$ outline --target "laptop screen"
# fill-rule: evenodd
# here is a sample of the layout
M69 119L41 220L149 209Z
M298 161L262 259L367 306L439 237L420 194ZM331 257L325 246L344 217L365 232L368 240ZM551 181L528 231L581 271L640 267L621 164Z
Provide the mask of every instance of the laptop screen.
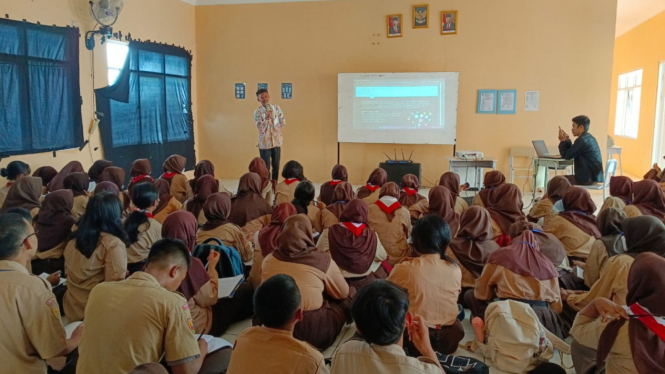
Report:
M537 140L532 142L536 151L537 155L542 157L543 156L548 155L549 152L545 143L543 140Z

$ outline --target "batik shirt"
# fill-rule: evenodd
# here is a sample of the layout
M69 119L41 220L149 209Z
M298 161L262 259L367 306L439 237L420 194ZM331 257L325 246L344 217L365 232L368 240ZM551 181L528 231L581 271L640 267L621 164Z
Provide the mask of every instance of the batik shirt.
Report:
M283 143L283 138L281 130L285 125L284 115L281 109L278 105L269 104L272 109L272 120L266 116L268 111L262 104L254 113L254 119L259 132L259 138L258 145L259 149L269 149L279 147L281 147Z

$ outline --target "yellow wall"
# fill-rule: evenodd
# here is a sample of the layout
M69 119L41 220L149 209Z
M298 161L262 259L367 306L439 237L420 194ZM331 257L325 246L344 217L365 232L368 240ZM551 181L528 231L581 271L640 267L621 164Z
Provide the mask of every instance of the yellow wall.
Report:
M178 0L125 0L123 11L114 27L114 31L121 31L125 35L130 33L134 39L149 40L178 45L192 51L195 57L193 69L193 87L192 91L194 106L193 111L196 119L196 83L195 19L194 6ZM84 34L96 24L89 14L88 0L0 0L0 11L3 17L6 12L11 19L20 20L25 19L30 22L61 26L72 25L79 27L81 32L80 47L80 74L81 94L83 98L82 115L85 140L89 136L87 132L92 119L93 107L92 99L93 81L91 74L92 54L85 49ZM57 151L57 157L53 158L52 153L46 153L16 156L0 161L0 166L4 167L11 161L19 159L30 164L34 172L38 166L50 165L59 169L71 160L79 160L86 169L96 160L103 157L98 129L92 136L89 145L81 152L76 150ZM100 46L100 38L96 37L97 46L94 51L94 88L107 86L106 46Z
M665 60L665 11L617 38L615 42L614 63L612 77L611 99L608 128L609 134L613 136L616 145L623 147L622 160L624 172L634 175L641 176L649 170L652 160L653 143L656 112L659 66L660 62ZM618 80L618 75L639 69L643 69L642 87L638 135L637 139L614 136Z
M457 140L459 149L477 149L499 159L499 168L507 174L510 146L531 146L532 139L545 139L548 144L557 144L557 125L569 130L572 116L587 114L592 118L592 131L603 150L606 142L616 9L616 0L503 1L489 0L455 0L430 2L430 29L412 29L410 20L413 3L400 0L357 0L263 4L204 6L196 7L196 32L199 110L198 121L200 156L214 161L221 177L236 178L246 171L251 158L259 155L256 146L257 132L251 116L258 105L252 94L258 82L269 83L274 103L281 105L286 115L285 144L282 150L282 165L291 158L303 162L306 177L317 182L327 181L337 158L337 74L343 72L392 72L459 71L460 75ZM392 153L394 144L346 144L341 145L341 162L347 166L352 183L363 183L373 167L385 159L382 152ZM477 89L518 89L517 115L475 115ZM423 163L423 176L432 183L448 168L444 157L451 155L453 146L417 145L396 145L409 152L414 148L413 160ZM438 15L445 10L459 10L459 35L440 36ZM386 39L385 16L398 13L404 14L404 38ZM541 97L540 112L523 112L525 90L539 90ZM292 100L280 100L281 82L292 82L294 88ZM235 82L247 83L247 100L234 100Z

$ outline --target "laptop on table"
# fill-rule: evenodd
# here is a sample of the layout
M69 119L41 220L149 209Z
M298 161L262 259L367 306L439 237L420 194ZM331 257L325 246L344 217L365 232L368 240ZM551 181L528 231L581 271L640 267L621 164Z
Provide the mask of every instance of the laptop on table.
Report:
M562 157L558 154L553 154L549 153L547 146L545 144L544 140L534 140L532 142L536 152L539 158L544 158L559 159Z

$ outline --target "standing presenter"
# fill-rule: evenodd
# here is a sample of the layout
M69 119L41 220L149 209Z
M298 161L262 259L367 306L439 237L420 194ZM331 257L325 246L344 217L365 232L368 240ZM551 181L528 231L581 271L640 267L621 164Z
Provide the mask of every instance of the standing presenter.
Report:
M281 130L285 125L284 115L280 107L269 103L270 97L267 89L259 89L256 94L258 102L262 105L254 111L254 119L259 132L259 136L258 145L261 157L264 161L269 172L272 165L272 180L277 180L279 175L280 159L281 147L283 143L283 138Z

